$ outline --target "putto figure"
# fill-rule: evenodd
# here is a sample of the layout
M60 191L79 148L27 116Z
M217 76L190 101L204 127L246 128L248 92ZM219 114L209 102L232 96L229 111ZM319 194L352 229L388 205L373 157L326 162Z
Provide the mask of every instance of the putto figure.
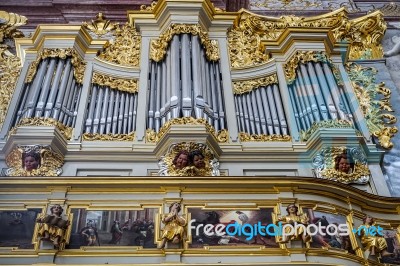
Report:
M309 223L309 218L304 214L299 214L298 211L299 210L297 206L293 204L289 204L286 209L288 215L278 218L278 222L280 222L284 225L289 224L293 226L294 230L289 227L285 227L285 233L278 242L281 243L287 243L292 240L296 240L301 239L303 243L308 244L311 240L311 236L307 234L305 228L300 226L295 229L295 224L299 224L303 225L307 227Z
M363 225L359 227L359 230L361 238L361 242L364 248L364 250L369 250L371 256L377 255L377 253L382 255L380 256L389 256L393 254L389 252L388 253L387 247L388 249L387 243L384 237L376 234L375 235L369 234L366 232L371 226L375 226L375 222L374 218L368 215L366 215L363 220Z
M212 151L204 144L200 143L186 142L171 145L167 154L160 159L159 164L160 169L159 174L161 176L219 176L219 163L214 156Z
M184 238L185 231L186 221L182 216L178 216L181 209L181 203L175 202L170 205L169 209L169 213L162 218L162 221L165 225L162 236L162 241L158 248L163 249L168 241L170 241L175 244L180 243Z
M346 154L347 153L342 153L335 157L335 169L340 172L344 173L349 174L353 171L354 167L354 163L351 157Z
M23 168L27 171L31 171L40 167L40 162L41 158L39 153L31 151L30 152L24 153L22 156L22 162Z
M41 216L37 219L37 223L39 223L38 235L41 241L51 241L54 245L58 250L61 246L61 244L65 242L66 231L69 225L69 221L62 219L63 208L58 203L50 208L51 214L47 215Z

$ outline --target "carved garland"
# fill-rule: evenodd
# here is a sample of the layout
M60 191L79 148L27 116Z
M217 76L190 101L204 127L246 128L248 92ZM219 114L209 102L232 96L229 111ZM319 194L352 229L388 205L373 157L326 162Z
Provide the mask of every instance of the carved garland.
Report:
M64 59L68 57L72 57L71 62L74 69L74 76L77 83L82 84L86 65L81 59L75 50L71 48L64 49L54 48L55 49L44 48L38 55L36 60L32 62L29 68L26 78L25 82L28 83L32 82L37 70L38 64L44 59L49 57L53 58L58 57Z
M221 130L217 132L215 130L206 120L202 118L196 119L192 117L184 117L172 119L165 123L161 128L157 134L153 129L146 129L146 142L152 143L157 142L161 139L162 136L166 134L166 133L172 125L205 125L207 131L216 137L217 141L221 143L227 143L229 140L229 132L225 129Z
M250 92L262 86L267 86L272 84L276 84L278 83L278 79L276 74L273 74L269 76L256 79L241 81L234 81L233 84L233 90L235 95L238 94L242 94Z
M240 141L245 142L276 142L280 141L284 142L288 142L292 141L292 139L290 135L275 135L277 134L270 135L262 134L258 135L256 134L250 135L249 133L241 132L239 134Z
M386 124L392 124L396 123L397 119L395 116L382 111L393 112L390 102L390 98L391 92L389 88L384 87L384 83L375 84L375 79L377 72L376 68L368 67L364 67L355 63L346 63L346 68L360 106L366 120L367 126L370 132L373 136L377 137L381 146L386 149L391 149L393 146L391 139L398 131L397 127L387 127ZM385 96L381 99L378 99L378 94Z
M130 93L137 93L138 91L138 81L133 79L127 79L117 78L101 74L95 73L94 72L92 79L92 83L97 84L101 86L107 86L111 88L112 89L116 89L122 91L124 91Z
M121 27L117 27L115 33L116 39L112 42L107 42L102 53L97 57L105 61L113 63L120 65L129 66L139 66L140 62L141 36L136 32L135 28L132 27L128 24L126 24Z
M68 140L72 138L72 132L73 128L72 127L68 127L63 124L57 120L56 120L52 118L36 117L32 117L34 118L25 118L21 119L17 126L17 127L24 126L54 126L58 128L61 132L64 137ZM13 134L16 132L16 128L14 128L9 131L9 134Z
M206 50L206 56L208 60L212 61L216 61L220 59L218 44L216 40L210 40L208 36L207 32L203 31L199 25L173 24L157 39L151 42L150 58L157 62L161 61L164 57L166 53L167 48L170 42L174 35L179 34L190 34L199 36L202 44Z
M124 134L102 134L94 133L96 134L90 133L84 133L82 136L83 140L88 141L133 141L135 137L135 132L130 132L132 133Z

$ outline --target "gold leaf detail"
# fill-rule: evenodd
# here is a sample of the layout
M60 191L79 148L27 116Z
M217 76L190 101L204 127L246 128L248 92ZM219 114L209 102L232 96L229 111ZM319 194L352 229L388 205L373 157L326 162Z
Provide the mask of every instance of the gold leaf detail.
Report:
M262 86L267 86L272 84L276 84L278 83L278 79L276 74L273 74L269 76L256 79L249 80L243 81L235 81L233 82L233 86L234 94L242 94L250 92Z
M110 20L106 20L105 16L103 16L103 13L99 12L96 16L95 20L91 20L91 22L90 23L86 22L83 23L83 26L97 35L100 36L104 35L113 30L118 26L118 23L111 23Z
M119 65L130 66L139 66L140 60L141 36L136 32L135 28L133 28L127 23L121 27L117 27L115 34L116 38L113 42L107 42L102 53L97 57L105 61L114 63Z
M111 88L112 89L116 89L120 91L124 91L130 93L137 93L138 91L138 81L133 79L127 79L117 78L101 74L95 73L94 72L92 79L92 83L97 84L101 86L107 86Z
M82 136L83 140L88 141L133 141L135 136L135 132L131 132L127 134L102 134L94 133L96 134L90 133L84 133Z
M180 118L175 118L168 121L161 127L157 134L153 129L146 129L146 142L153 143L158 142L165 133L169 130L172 125L205 125L207 131L216 137L217 141L221 143L225 143L229 141L229 132L225 129L221 130L217 132L215 130L205 119L201 118L197 119L192 117L184 117Z
M275 134L271 135L263 134L258 134L260 135L254 134L250 135L249 133L241 132L239 134L240 141L245 142L276 142L280 141L284 142L288 142L292 141L292 139L290 135L279 135Z
M21 68L20 59L12 54L7 50L7 46L3 45L0 45L0 129L2 128L12 96L13 96L14 91L18 77L19 77Z
M389 88L384 87L384 83L376 84L375 81L377 70L371 67L364 67L355 63L347 63L346 68L353 88L361 109L364 115L369 131L372 135L377 137L381 146L386 149L391 149L393 146L391 139L398 130L395 126L391 127L387 127L386 124L394 124L397 120L395 116L387 113L383 113L383 111L389 112L393 112L390 101L391 92ZM379 98L378 94L383 95L383 98Z
M149 6L143 5L140 6L140 11L152 11L154 10L156 5L157 5L157 1L153 1Z
M71 63L74 69L74 76L77 83L82 84L85 70L86 64L79 56L75 50L71 48L64 49L54 48L55 49L44 48L38 55L36 60L32 62L29 68L26 78L25 82L28 83L32 82L37 70L39 64L43 59L48 58L54 58L58 57L59 58L64 59L68 57L72 57L71 59Z
M71 139L72 135L72 132L73 128L72 127L68 127L64 125L60 122L59 121L52 118L36 117L32 118L25 118L21 119L17 127L24 126L54 126L58 128L67 140Z
M157 62L161 61L164 57L166 53L167 48L174 35L181 34L186 34L199 35L201 43L204 47L206 51L206 56L208 60L212 61L216 61L220 59L218 44L216 40L210 40L206 31L203 31L199 25L173 24L157 39L151 42L150 53L150 58Z
M18 30L17 31L17 27L24 25L27 23L27 18L24 16L13 13L9 13L5 11L0 10L0 43L4 42L4 38L15 38L24 37L23 33Z

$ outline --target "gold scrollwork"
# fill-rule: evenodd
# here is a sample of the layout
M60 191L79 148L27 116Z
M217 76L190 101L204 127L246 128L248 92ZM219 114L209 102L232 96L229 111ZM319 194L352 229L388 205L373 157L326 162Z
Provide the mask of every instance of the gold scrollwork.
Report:
M127 134L102 134L94 133L96 134L90 133L84 133L82 136L83 140L88 141L133 141L135 137L135 132L131 132Z
M284 64L285 75L288 83L289 84L293 83L296 77L296 70L299 64L300 63L304 64L311 61L314 62L325 62L329 64L329 65L333 65L330 59L325 53L326 52L308 51L297 51L296 54L291 57L288 62Z
M276 84L278 83L278 79L276 74L273 74L266 77L264 77L256 79L241 81L234 81L233 84L233 88L234 94L242 94L247 93L258 88L262 86L267 86L272 84Z
M391 92L389 88L384 87L384 83L376 84L374 83L377 72L377 70L371 67L364 67L355 63L346 63L346 68L360 106L366 120L367 126L370 132L373 136L377 137L381 146L386 149L391 149L393 146L391 139L398 131L397 127L387 127L386 124L394 124L397 120L395 116L384 112L382 111L393 112L390 102ZM378 94L384 95L382 99L378 99Z
M314 122L308 130L304 131L300 131L300 139L303 141L307 141L314 132L319 129L324 128L354 128L354 127L350 121L346 120L326 120L324 121Z
M13 94L18 77L20 73L21 68L20 59L12 54L7 50L7 46L3 45L0 45L0 96L1 94L0 101L0 129L2 128L11 99Z
M74 69L74 76L77 83L82 84L85 70L86 64L79 56L75 50L71 48L62 49L56 48L52 49L48 48L44 48L38 55L36 60L32 62L29 68L26 78L25 82L28 83L32 82L37 70L38 65L43 59L48 58L54 58L56 57L64 59L68 57L72 57L71 62Z
M350 46L349 59L378 59L383 57L383 48L381 42L384 36L387 27L385 22L383 16L382 12L376 11L372 13L360 18L356 19L350 21L351 24L346 34L346 38L350 39Z
M114 63L119 65L130 66L139 66L140 60L141 37L136 30L127 23L121 27L117 27L115 34L116 37L114 41L107 42L102 53L97 57L105 61Z
M229 141L229 132L225 129L221 130L217 132L205 119L201 118L197 119L192 117L184 117L180 118L175 118L170 120L163 125L157 134L153 129L146 129L146 142L153 143L158 142L161 138L169 129L173 125L205 125L207 131L216 137L217 141L221 143L225 143Z
M138 81L133 79L127 79L117 78L101 74L95 73L94 72L92 79L92 83L97 84L101 86L107 86L111 88L112 89L116 89L122 91L124 91L130 93L137 93L138 91Z
M140 11L153 11L158 2L156 1L152 1L152 2L149 6L143 5L140 6Z
M60 122L52 118L36 117L32 118L24 118L18 123L17 127L22 126L54 126L58 128L61 132L64 137L68 140L72 138L72 132L73 128L72 127L68 127L64 125ZM10 132L14 132L13 128Z
M228 47L230 56L231 64L233 68L252 66L264 63L269 57L264 52L262 42L269 41L277 41L278 39L286 29L291 27L302 28L330 28L334 36L335 40L339 41L343 39L349 24L345 9L342 8L336 11L326 14L322 16L310 17L283 16L279 18L268 17L257 15L244 11L240 15L239 21L235 26L228 34Z
M173 24L156 40L152 40L151 44L150 53L150 58L157 62L161 61L164 57L169 43L174 35L181 34L186 34L199 35L201 43L204 47L206 51L206 56L208 60L212 61L216 61L220 59L219 53L218 42L215 40L210 40L207 32L201 29L200 25L174 24Z
M11 168L7 170L7 175L10 176L58 176L61 172L61 168L64 163L64 158L62 155L55 152L51 150L50 146L32 145L27 146L19 146L11 151L6 158L6 163ZM23 153L37 153L40 158L40 162L36 169L27 170L23 165Z
M17 38L22 37L24 36L22 32L16 29L18 27L26 24L28 19L24 16L13 13L9 13L5 11L1 10L0 11L0 43L4 42L4 38Z
M110 20L106 20L105 16L103 16L103 13L99 12L96 16L95 20L92 20L90 23L86 22L83 23L83 26L94 33L98 36L100 36L104 35L113 30L118 26L118 23L111 23Z
M288 142L292 141L292 139L290 135L279 135L273 134L274 135L259 134L261 135L254 134L250 135L249 133L241 132L239 134L240 141L243 142Z

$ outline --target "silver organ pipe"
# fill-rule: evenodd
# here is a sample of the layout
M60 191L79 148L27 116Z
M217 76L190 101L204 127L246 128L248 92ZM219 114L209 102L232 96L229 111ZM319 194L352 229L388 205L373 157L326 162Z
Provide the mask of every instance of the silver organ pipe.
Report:
M101 86L97 84L92 84L90 96L90 100L87 107L86 127L85 128L84 133L102 134L128 134L136 130L136 125L137 94L110 88L109 86Z
M178 35L174 35L171 41L165 57L161 62L150 61L150 65L147 113L147 127L158 132L163 125L171 119L175 118L186 117L203 118L218 131L225 128L225 114L220 71L219 62L211 62L207 60L198 36L194 36L190 34L182 34Z
M351 114L347 98L341 87L337 85L332 71L328 64L323 62L308 62L308 63L300 65L296 73L296 78L294 82L288 86L294 112L298 114L298 122L297 120L298 129L303 131L309 129L314 122L339 119L348 120L353 123Z
M238 111L237 119L239 122L239 131L250 134L266 134L264 135L282 134L286 135L288 131L287 127L287 123L284 112L281 98L278 87L275 83L274 85L262 86L247 93L235 95L235 106Z
M22 98L19 104L15 124L16 126L21 118L53 118L66 126L73 127L75 123L77 113L78 103L81 91L81 84L77 83L73 74L73 68L71 64L71 58L61 59L56 57L52 58L48 57L40 61L35 75L31 83L26 83Z

